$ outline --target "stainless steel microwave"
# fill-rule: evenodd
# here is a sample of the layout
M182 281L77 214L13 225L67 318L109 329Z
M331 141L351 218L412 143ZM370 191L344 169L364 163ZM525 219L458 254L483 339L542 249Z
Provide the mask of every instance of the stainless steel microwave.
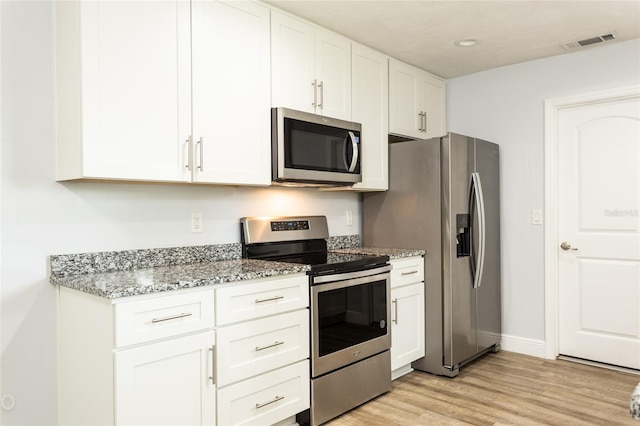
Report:
M362 181L361 168L362 149L361 144L361 124L317 115L285 108L272 108L272 181L277 184L289 184L321 186L334 185L350 185Z

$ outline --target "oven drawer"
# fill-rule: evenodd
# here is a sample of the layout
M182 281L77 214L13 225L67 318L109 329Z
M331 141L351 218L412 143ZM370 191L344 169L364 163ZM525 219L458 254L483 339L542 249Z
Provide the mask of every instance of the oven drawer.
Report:
M218 390L217 396L218 406L218 419L217 424L226 426L242 424L249 424L262 425L273 424L309 408L310 401L309 364L308 359L241 382Z
M185 293L171 294L115 304L115 347L122 347L210 328L214 327L214 296L213 289L199 291L189 291Z
M234 325L218 328L217 333L217 385L221 387L283 366L307 358L309 354L309 312L306 308L298 311L282 314Z
M308 276L300 274L296 276L257 281L253 283L242 284L216 289L216 325L223 325L290 311L297 309L308 307L309 303L309 291Z
M423 257L410 257L412 258L390 260L390 262L393 268L391 271L391 288L402 286L408 284L424 281L424 261Z

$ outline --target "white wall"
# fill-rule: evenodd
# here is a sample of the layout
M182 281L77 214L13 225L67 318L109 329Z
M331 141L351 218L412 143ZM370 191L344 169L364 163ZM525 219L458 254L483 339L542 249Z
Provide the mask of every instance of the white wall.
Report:
M243 216L272 215L321 214L328 216L330 235L358 234L360 227L360 197L357 193L321 192L309 189L270 188L266 189L178 185L153 185L114 183L58 183L54 181L54 165L51 4L43 1L18 2L1 1L2 118L1 166L1 287L0 291L1 321L1 393L15 398L15 408L0 412L2 424L49 425L57 423L56 330L56 290L48 281L48 256L52 254L239 242L239 218ZM204 218L204 233L195 235L190 232L190 212L200 210ZM345 226L345 210L353 211L354 226Z
M544 356L544 277L543 226L531 224L531 209L544 209L544 101L548 99L631 85L640 83L640 39L615 43L549 58L487 71L447 81L448 127L450 131L471 135L499 143L501 150L501 218L503 301L503 331L506 337L502 348Z

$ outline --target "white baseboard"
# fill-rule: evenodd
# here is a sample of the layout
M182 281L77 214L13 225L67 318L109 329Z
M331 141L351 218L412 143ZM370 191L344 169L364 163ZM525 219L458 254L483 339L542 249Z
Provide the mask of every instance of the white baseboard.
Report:
M501 339L501 349L506 351L518 353L542 358L546 358L546 346L545 341L502 334Z

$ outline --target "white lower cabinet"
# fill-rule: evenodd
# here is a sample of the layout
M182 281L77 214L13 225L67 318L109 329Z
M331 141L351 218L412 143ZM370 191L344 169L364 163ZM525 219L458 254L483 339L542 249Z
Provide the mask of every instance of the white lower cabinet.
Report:
M412 371L411 363L425 355L425 322L424 279L424 266L422 257L413 257L406 259L394 260L390 262L393 267L391 277L391 301L392 337L391 358L392 380Z
M309 351L309 292L307 275L302 273L279 278L257 279L225 286L196 288L109 300L64 287L59 287L60 423L64 425L231 425L242 424L268 425L293 420L296 414L310 408Z
M218 424L226 426L231 425L270 425L281 421L309 408L310 395L309 372L309 360L305 360L252 378L218 390Z
M214 331L206 332L177 338L115 352L115 370L116 424L125 425L215 425L216 392L213 382L213 353Z
M304 273L286 278L258 280L239 285L216 289L217 339L216 354L217 415L218 425L268 425L284 421L309 408L310 402L309 352L309 297L308 278Z
M215 351L214 310L214 291L210 288L192 289L116 299L106 299L60 286L59 298L60 425L215 425L216 412L213 356Z

